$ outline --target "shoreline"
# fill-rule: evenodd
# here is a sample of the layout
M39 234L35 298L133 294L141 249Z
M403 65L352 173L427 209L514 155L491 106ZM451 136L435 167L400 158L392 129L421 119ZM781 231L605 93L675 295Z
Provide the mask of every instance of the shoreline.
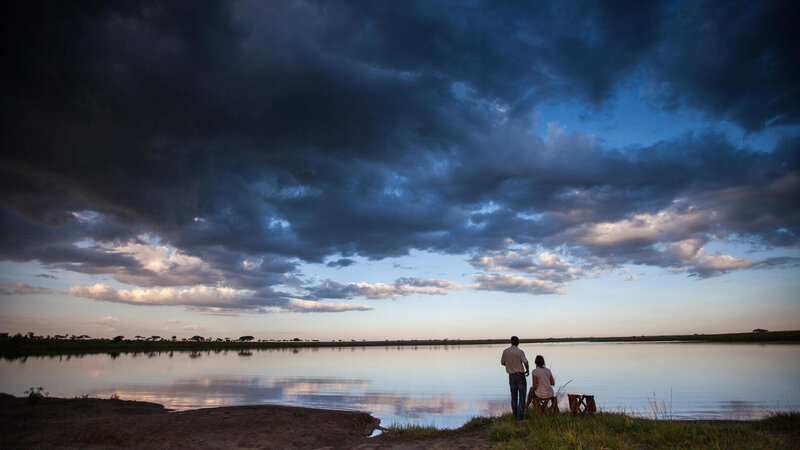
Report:
M420 340L348 341L260 341L256 342L238 341L208 341L134 340L88 339L84 340L0 337L0 356L11 359L29 356L43 356L77 354L182 351L212 351L233 350L243 352L254 350L318 348L382 347L415 347L506 344L508 339L442 339ZM649 342L756 343L800 343L800 330L763 332L678 335L597 337L520 338L520 344L559 343L578 343L591 342L602 343Z
M290 449L294 448L401 449L484 449L499 446L506 448L541 448L572 446L587 448L646 448L666 446L700 448L796 448L800 441L800 413L779 414L764 420L736 421L691 421L635 418L619 413L600 412L586 417L567 414L531 417L525 424L516 424L509 413L499 417L475 417L458 429L435 429L431 427L413 427L381 428L379 419L365 412L320 409L273 405L228 406L172 412L159 404L139 401L80 397L72 398L38 398L32 405L27 398L0 394L0 448L229 448ZM384 431L375 437L368 437L377 429Z

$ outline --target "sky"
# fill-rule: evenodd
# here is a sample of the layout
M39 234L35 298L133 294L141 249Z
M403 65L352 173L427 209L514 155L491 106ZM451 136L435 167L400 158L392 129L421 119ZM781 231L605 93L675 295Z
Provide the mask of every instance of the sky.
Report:
M10 2L3 5L3 46L7 67L2 88L2 155L0 159L0 330L8 333L232 337L252 335L259 339L391 339L616 336L800 329L800 57L800 6L792 1L515 2L404 1Z

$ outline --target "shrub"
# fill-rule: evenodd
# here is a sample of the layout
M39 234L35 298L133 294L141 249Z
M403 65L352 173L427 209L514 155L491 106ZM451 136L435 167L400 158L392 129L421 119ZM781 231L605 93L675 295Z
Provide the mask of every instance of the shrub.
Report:
M36 388L32 387L24 392L24 395L27 396L28 402L30 404L35 404L39 402L43 398L50 394L46 391L41 386Z

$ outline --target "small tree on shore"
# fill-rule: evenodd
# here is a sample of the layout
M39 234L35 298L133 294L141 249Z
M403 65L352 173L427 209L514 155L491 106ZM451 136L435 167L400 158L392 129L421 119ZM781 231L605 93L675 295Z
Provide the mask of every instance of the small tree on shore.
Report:
M246 335L248 336L241 336L239 339L239 341L252 341L254 338L254 336L252 336Z

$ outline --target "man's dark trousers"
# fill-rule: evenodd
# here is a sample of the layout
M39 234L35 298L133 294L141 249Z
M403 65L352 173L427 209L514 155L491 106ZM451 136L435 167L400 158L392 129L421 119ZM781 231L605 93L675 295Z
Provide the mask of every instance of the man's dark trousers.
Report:
M525 403L525 398L527 387L526 377L524 372L518 372L516 373L509 373L509 383L510 387L512 411L514 416L517 421L523 420Z

